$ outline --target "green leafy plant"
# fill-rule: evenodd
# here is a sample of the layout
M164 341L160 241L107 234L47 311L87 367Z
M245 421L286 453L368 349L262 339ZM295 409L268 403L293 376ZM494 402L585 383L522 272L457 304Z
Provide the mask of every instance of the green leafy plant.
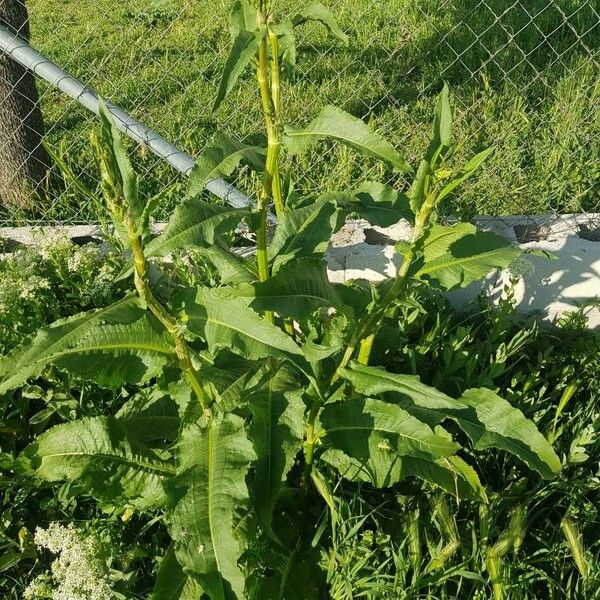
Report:
M247 67L254 64L267 132L266 148L218 134L196 165L187 194L162 234L152 239L148 223L155 203L142 200L138 180L108 110L101 108L100 127L93 136L106 208L130 260L121 277L133 276L134 291L108 307L58 321L0 361L0 395L43 375L49 365L110 388L154 382L154 393L129 398L114 414L79 419L45 430L22 454L19 467L45 482L74 481L105 508L121 511L159 512L173 542L157 574L155 598L193 598L292 597L290 589L301 585L291 571L318 569L310 548L318 518L312 507L320 497L335 521L336 508L325 471L331 468L347 479L387 488L414 476L457 496L487 503L487 494L467 454L496 448L516 456L528 470L550 480L562 467L549 442L521 412L490 389L469 389L456 398L422 383L417 376L390 372L370 363L383 325L405 307L409 283L419 281L442 290L464 287L498 268L507 267L520 253L507 240L466 223L439 224L437 207L482 165L492 150L484 150L460 168L453 165L452 115L446 86L436 102L432 141L416 170L392 144L362 120L328 106L304 129L283 128L281 121L281 65L295 56L294 28L314 19L346 42L330 12L314 2L292 19L275 22L272 2L236 2L232 15L233 46L215 102L217 108ZM405 217L413 226L411 241L396 245L402 260L396 277L377 286L333 285L328 281L324 257L330 238L349 214L359 214L375 225L389 225ZM413 179L406 193L375 181L351 191L325 191L317 197L302 197L293 190L291 171L281 176L282 149L292 156L323 140L332 140ZM229 175L243 161L262 175L256 211L206 203L198 194L208 180L218 174ZM170 255L193 250L213 267L219 284L166 289L153 281L150 264ZM256 236L256 256L244 258L229 247L237 227L244 222ZM448 541L443 551L451 556L457 546L449 512L441 500L436 508ZM252 556L251 542L258 537L266 547L259 560ZM271 205L278 221L268 242ZM301 511L301 525L289 517Z

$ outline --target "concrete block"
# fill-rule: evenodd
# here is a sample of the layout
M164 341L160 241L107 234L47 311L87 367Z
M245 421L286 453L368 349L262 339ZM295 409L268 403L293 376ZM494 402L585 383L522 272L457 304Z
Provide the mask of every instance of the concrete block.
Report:
M600 214L576 214L578 215L515 216L474 219L479 228L503 235L525 250L542 250L554 254L557 259L551 260L537 256L527 255L509 270L491 274L486 280L448 294L450 302L456 309L463 310L483 291L496 302L501 298L506 284L516 277L515 298L518 310L524 313L537 312L546 320L551 321L589 301L600 298ZM339 282L355 279L378 281L395 275L401 259L394 253L394 242L410 239L411 229L408 222L402 221L392 227L384 228L373 227L365 221L350 221L333 238L327 255L329 276L332 281ZM600 328L600 309L591 306L586 312L590 328Z
M490 274L486 280L448 294L449 302L459 310L464 310L482 291L498 302L506 285L516 278L515 295L518 310L524 313L537 312L550 322L583 304L595 299L600 300L600 214L566 215L511 216L492 218L481 217L474 220L479 228L503 235L525 250L541 250L555 254L556 260L550 260L537 256L527 255L509 270ZM395 241L411 239L411 226L405 219L388 228L373 227L364 220L350 221L333 237L326 257L330 281L343 282L355 279L378 281L395 276L401 260L394 252ZM45 236L54 236L60 230L79 243L102 239L99 226L82 226L30 228L0 228L0 237L10 241L13 245L38 243ZM587 312L589 327L600 328L600 308L591 306ZM164 229L165 223L156 223L152 229L157 233Z

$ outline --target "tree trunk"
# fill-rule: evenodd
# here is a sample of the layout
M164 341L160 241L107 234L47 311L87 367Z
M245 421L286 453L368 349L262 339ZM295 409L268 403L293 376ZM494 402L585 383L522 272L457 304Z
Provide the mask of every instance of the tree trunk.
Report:
M36 200L41 194L50 162L42 142L44 127L34 76L5 53L0 50L0 202L8 207L31 209L35 207ZM29 40L29 21L25 0L0 0L0 23L24 39Z

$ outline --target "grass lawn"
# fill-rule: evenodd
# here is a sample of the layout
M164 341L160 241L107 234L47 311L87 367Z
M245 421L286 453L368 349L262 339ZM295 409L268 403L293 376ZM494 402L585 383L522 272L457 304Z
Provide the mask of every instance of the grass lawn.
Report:
M397 0L379 3L368 0L328 0L328 4L351 39L348 48L326 37L323 27L305 25L300 43L298 68L285 81L284 102L287 122L303 125L326 103L336 104L372 122L415 162L426 142L432 101L445 80L452 87L461 155L469 155L493 143L497 149L485 172L453 199L447 210L460 215L600 211L600 55L600 16L593 2L579 0L475 1ZM214 115L210 110L229 45L227 16L231 1L201 2L187 0L29 0L33 44L65 68L185 150L197 155L217 128L242 136L261 130L254 80L249 76ZM342 190L358 179L389 177L383 169L343 148L321 147L298 160L293 178L307 191ZM90 115L63 95L41 85L50 144L64 143L67 160L92 184L94 180L87 140L91 126ZM48 219L77 221L94 219L94 209L69 189L55 193ZM139 152L137 160L148 169L147 191L153 194L176 177L170 168ZM162 212L167 214L178 198L175 192L163 203ZM281 11L293 13L298 1L280 1ZM251 178L241 178L239 185L251 194Z

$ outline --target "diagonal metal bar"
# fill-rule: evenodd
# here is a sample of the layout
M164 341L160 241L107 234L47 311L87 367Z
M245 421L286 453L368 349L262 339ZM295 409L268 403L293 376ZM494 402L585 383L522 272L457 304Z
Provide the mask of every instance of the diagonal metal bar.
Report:
M72 76L43 54L32 47L24 40L0 24L0 49L8 54L14 60L53 86L77 101L83 106L95 114L99 112L98 94L91 88ZM193 157L172 144L153 130L143 124L114 104L106 102L107 107L114 119L118 128L126 135L135 141L145 146L156 155L163 159L184 176L189 176L196 162ZM206 189L232 206L239 208L253 205L253 201L224 179L213 179L207 183Z

